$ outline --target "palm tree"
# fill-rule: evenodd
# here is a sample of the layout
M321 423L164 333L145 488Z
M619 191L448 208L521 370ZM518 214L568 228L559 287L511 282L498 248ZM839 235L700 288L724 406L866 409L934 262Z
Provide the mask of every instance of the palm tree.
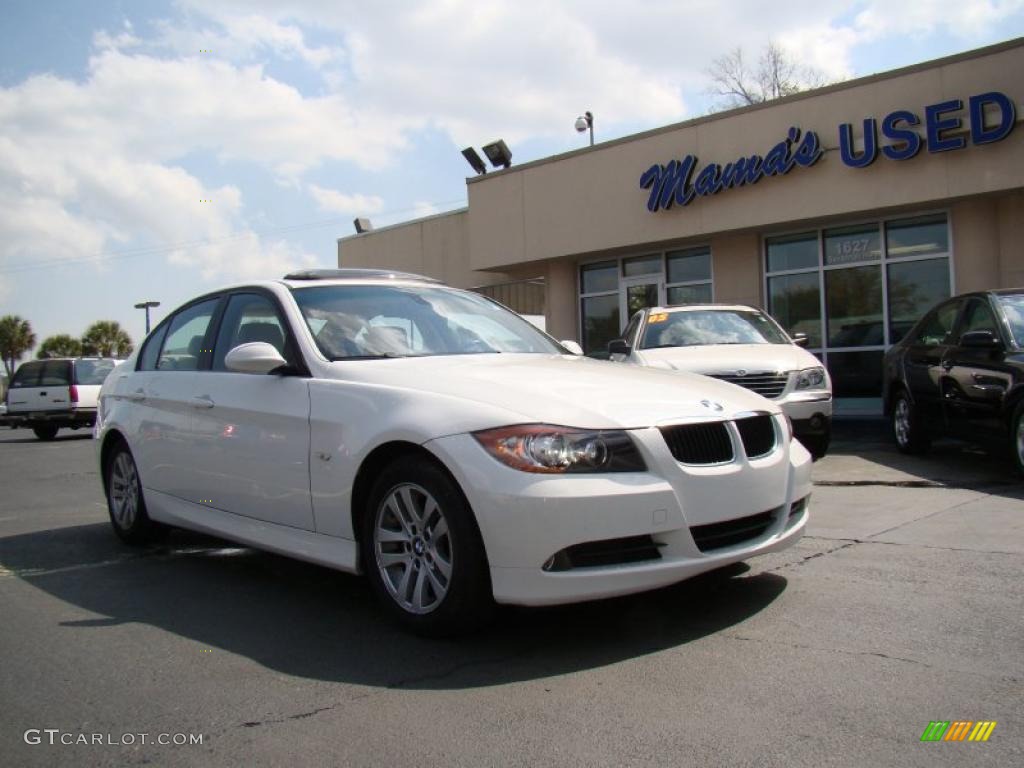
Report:
M37 358L40 359L58 357L76 357L82 355L82 342L78 339L67 334L59 334L47 338L42 342L37 352Z
M115 321L97 321L87 328L81 339L82 349L82 354L91 355L99 355L105 357L125 357L133 351L134 347L132 340L125 330Z
M17 361L35 345L36 337L28 321L16 315L8 315L0 318L0 351L8 378L12 377Z

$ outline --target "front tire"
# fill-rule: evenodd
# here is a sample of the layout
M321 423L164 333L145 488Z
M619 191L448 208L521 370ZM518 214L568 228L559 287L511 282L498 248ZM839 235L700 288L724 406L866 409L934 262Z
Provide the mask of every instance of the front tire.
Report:
M493 605L489 571L481 537L471 510L457 485L440 467L426 459L405 457L392 463L380 474L371 491L362 521L361 550L362 562L376 594L392 617L411 630L428 636L444 636L468 630L485 619Z
M930 446L930 439L926 432L917 409L911 402L908 395L905 391L900 391L895 397L893 404L891 426L898 449L904 454L919 454L927 452Z
M1024 476L1024 401L1018 404L1014 410L1010 425L1011 453L1016 471L1020 476Z
M49 425L41 425L33 427L33 431L37 438L42 441L51 441L55 439L59 429L57 426Z
M111 452L105 468L107 481L106 486L108 510L114 531L125 543L135 546L148 544L162 539L167 533L166 527L151 520L148 515L137 468L130 451L124 443L120 443Z

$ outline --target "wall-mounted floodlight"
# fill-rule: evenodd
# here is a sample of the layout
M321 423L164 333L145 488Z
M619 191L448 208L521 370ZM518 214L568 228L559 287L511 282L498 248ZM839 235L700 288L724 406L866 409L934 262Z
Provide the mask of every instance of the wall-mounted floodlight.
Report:
M500 167L507 168L511 166L511 152L504 141L500 139L481 148L491 163L494 168Z
M473 147L468 147L462 150L462 154L477 174L481 175L487 172L485 164Z
M590 134L590 145L594 146L593 120L593 116L590 111L586 111L583 116L578 117L575 122L575 128L578 132L582 133L589 130Z
M357 234L362 234L373 230L372 222L367 218L356 218L353 222L354 227Z

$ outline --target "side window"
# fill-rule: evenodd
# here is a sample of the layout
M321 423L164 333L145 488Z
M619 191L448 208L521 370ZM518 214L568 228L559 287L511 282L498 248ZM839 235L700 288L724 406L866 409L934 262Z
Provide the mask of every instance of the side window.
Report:
M218 303L218 299L211 299L189 307L180 312L171 319L164 344L158 359L157 369L161 371L194 371L198 369L205 354L203 343L211 320Z
M959 310L960 302L950 302L941 306L929 315L922 324L913 341L914 344L933 346L944 344L952 330Z
M152 371L157 369L157 364L162 343L168 328L168 323L163 323L146 341L144 346L140 353L137 370L142 371Z
M224 361L227 353L237 345L252 342L265 342L274 346L281 355L287 358L284 327L273 301L259 294L237 294L230 298L218 335L214 351L213 371L227 371Z
M74 370L74 379L76 384L83 385L102 385L107 377L113 370L116 364L114 360L103 359L97 360L80 359L75 361Z
M10 384L10 388L16 388L33 387L38 386L39 379L43 368L43 363L32 361L24 364L18 368Z
M999 335L997 322L993 313L987 302L977 299L972 299L968 305L964 315L964 319L960 331L960 335L973 331L991 331L998 339Z

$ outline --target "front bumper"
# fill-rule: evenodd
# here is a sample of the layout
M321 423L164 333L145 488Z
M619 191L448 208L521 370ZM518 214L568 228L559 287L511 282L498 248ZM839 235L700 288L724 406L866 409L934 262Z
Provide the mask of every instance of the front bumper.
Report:
M437 454L455 475L475 513L486 547L495 599L503 604L546 605L597 599L662 587L735 562L791 546L801 537L809 514L806 502L790 517L793 503L806 499L811 492L810 454L787 434L773 454L751 461L742 456L725 465L687 466L676 462L657 428L630 431L649 469L642 473L550 476L526 473L507 468L487 454L470 435L456 435L431 441L425 446ZM566 548L627 537L648 537L657 549L657 558L639 562L555 570L550 569L552 557ZM755 536L727 546L701 551L694 538L693 527L770 514L770 523ZM788 432L781 416L776 425L781 434Z
M779 405L789 418L793 426L796 437L826 435L830 433L833 409L833 399L831 393L826 391L814 391L810 392L793 393L773 401Z

